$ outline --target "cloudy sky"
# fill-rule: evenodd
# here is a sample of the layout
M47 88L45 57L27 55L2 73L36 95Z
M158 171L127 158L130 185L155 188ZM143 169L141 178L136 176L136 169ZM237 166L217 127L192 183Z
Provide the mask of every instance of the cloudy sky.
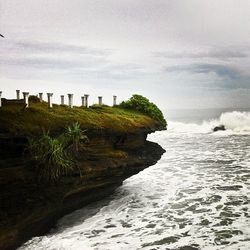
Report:
M34 0L0 0L0 33L6 36L0 39L0 88L3 92L3 97L14 98L16 88L35 94L39 92L54 92L54 102L59 102L59 94L75 93L75 102L80 103L80 96L86 93L91 94L91 103L96 102L98 95L103 95L105 103L111 104L112 95L116 94L120 100L126 99L134 93L138 93L146 96L162 108L198 108L221 107L250 108L250 0Z

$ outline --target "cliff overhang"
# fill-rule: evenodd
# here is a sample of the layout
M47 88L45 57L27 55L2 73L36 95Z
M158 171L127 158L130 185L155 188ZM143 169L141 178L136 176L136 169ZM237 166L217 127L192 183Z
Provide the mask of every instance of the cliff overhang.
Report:
M158 144L147 141L147 135L156 131L165 129L161 124L151 118L139 113L122 110L118 108L106 108L90 110L82 109L68 109L64 107L57 107L52 111L44 111L43 104L38 103L28 110L19 110L17 105L0 110L0 142L1 146L0 153L0 181L1 193L0 200L1 208L0 249L14 249L31 237L44 234L51 228L60 217L91 202L102 198L112 193L127 178L156 163L165 151ZM89 138L88 144L80 150L76 158L77 168L69 174L63 177L56 183L50 184L37 181L34 163L25 152L27 137L41 133L42 129L50 130L52 134L59 134L65 126L75 121L79 122L86 131Z

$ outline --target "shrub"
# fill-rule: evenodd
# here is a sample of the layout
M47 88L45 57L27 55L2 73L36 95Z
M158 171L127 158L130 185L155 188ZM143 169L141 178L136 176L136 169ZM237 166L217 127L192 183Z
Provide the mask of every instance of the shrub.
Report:
M79 123L75 122L72 126L69 126L66 130L66 132L55 138L51 137L48 132L44 132L43 135L37 138L28 138L28 149L32 157L38 164L38 179L48 181L50 182L55 181L60 177L67 174L73 167L73 159L71 158L73 155L71 150L73 146L74 152L78 152L80 144L87 141L87 137L81 129ZM71 157L68 156L71 154Z
M65 136L66 136L69 143L72 143L73 147L75 152L78 152L80 144L86 142L88 139L86 135L84 134L85 132L80 128L80 124L77 122L73 124L71 125L73 126L69 126L66 130Z
M38 169L38 176L40 180L55 181L61 176L67 174L72 167L72 162L67 155L64 149L64 143L58 138L54 138L50 137L48 133L44 133L41 137L35 139L33 138L29 138L28 148L32 156L38 163L39 168Z
M40 102L40 99L35 95L30 95L29 98L29 102L36 103Z
M167 126L167 123L161 111L155 104L151 102L146 98L140 95L136 95L138 94L134 95L127 101L123 101L120 105L120 107L128 109L133 109L143 113L157 120L158 121L165 127Z

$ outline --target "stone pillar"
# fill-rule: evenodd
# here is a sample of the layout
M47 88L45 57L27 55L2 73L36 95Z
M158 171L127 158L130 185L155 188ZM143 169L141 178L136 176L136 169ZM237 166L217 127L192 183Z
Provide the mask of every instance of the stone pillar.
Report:
M20 90L16 90L16 94L17 100L20 100Z
M47 93L48 101L48 108L52 108L53 107L52 100L53 93Z
M29 92L23 92L24 102L26 104L26 108L29 107Z
M85 107L85 96L81 96L82 103L82 107Z
M89 95L87 94L84 95L85 99L85 107L88 107L88 99Z
M68 94L69 102L68 104L70 108L73 108L73 94Z
M114 95L113 98L113 106L116 106L117 104L117 96Z
M2 107L2 102L1 98L2 94L2 91L0 91L0 107Z
M43 93L39 93L39 98L41 103L43 100Z
M60 96L61 100L61 105L65 105L64 99L64 95L62 95Z
M102 105L102 96L98 96L98 104L101 105Z

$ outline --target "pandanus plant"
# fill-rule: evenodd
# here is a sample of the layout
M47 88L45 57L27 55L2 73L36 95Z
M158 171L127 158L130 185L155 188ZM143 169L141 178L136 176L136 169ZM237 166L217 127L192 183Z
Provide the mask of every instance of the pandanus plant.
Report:
M48 132L44 132L42 136L36 139L32 138L29 139L29 143L28 147L30 152L33 157L38 163L39 169L38 167L38 172L39 172L38 176L40 180L54 181L58 179L61 175L66 175L71 168L72 170L72 162L66 153L65 149L64 144L59 138L52 138Z
M66 130L66 132L55 138L52 138L49 134L49 132L43 132L42 136L28 139L28 150L35 161L37 161L38 169L38 178L41 180L52 181L56 181L60 177L67 174L73 168L74 164L72 152L70 150L71 146L73 146L73 150L78 153L80 144L86 142L88 139L84 133L85 131L81 130L80 126L78 122L77 122L70 126Z
M68 139L72 144L75 152L79 152L79 148L80 144L88 141L88 137L85 134L86 131L81 129L80 124L77 122L76 122L71 125L73 126L69 126L66 131L66 136L67 134Z

